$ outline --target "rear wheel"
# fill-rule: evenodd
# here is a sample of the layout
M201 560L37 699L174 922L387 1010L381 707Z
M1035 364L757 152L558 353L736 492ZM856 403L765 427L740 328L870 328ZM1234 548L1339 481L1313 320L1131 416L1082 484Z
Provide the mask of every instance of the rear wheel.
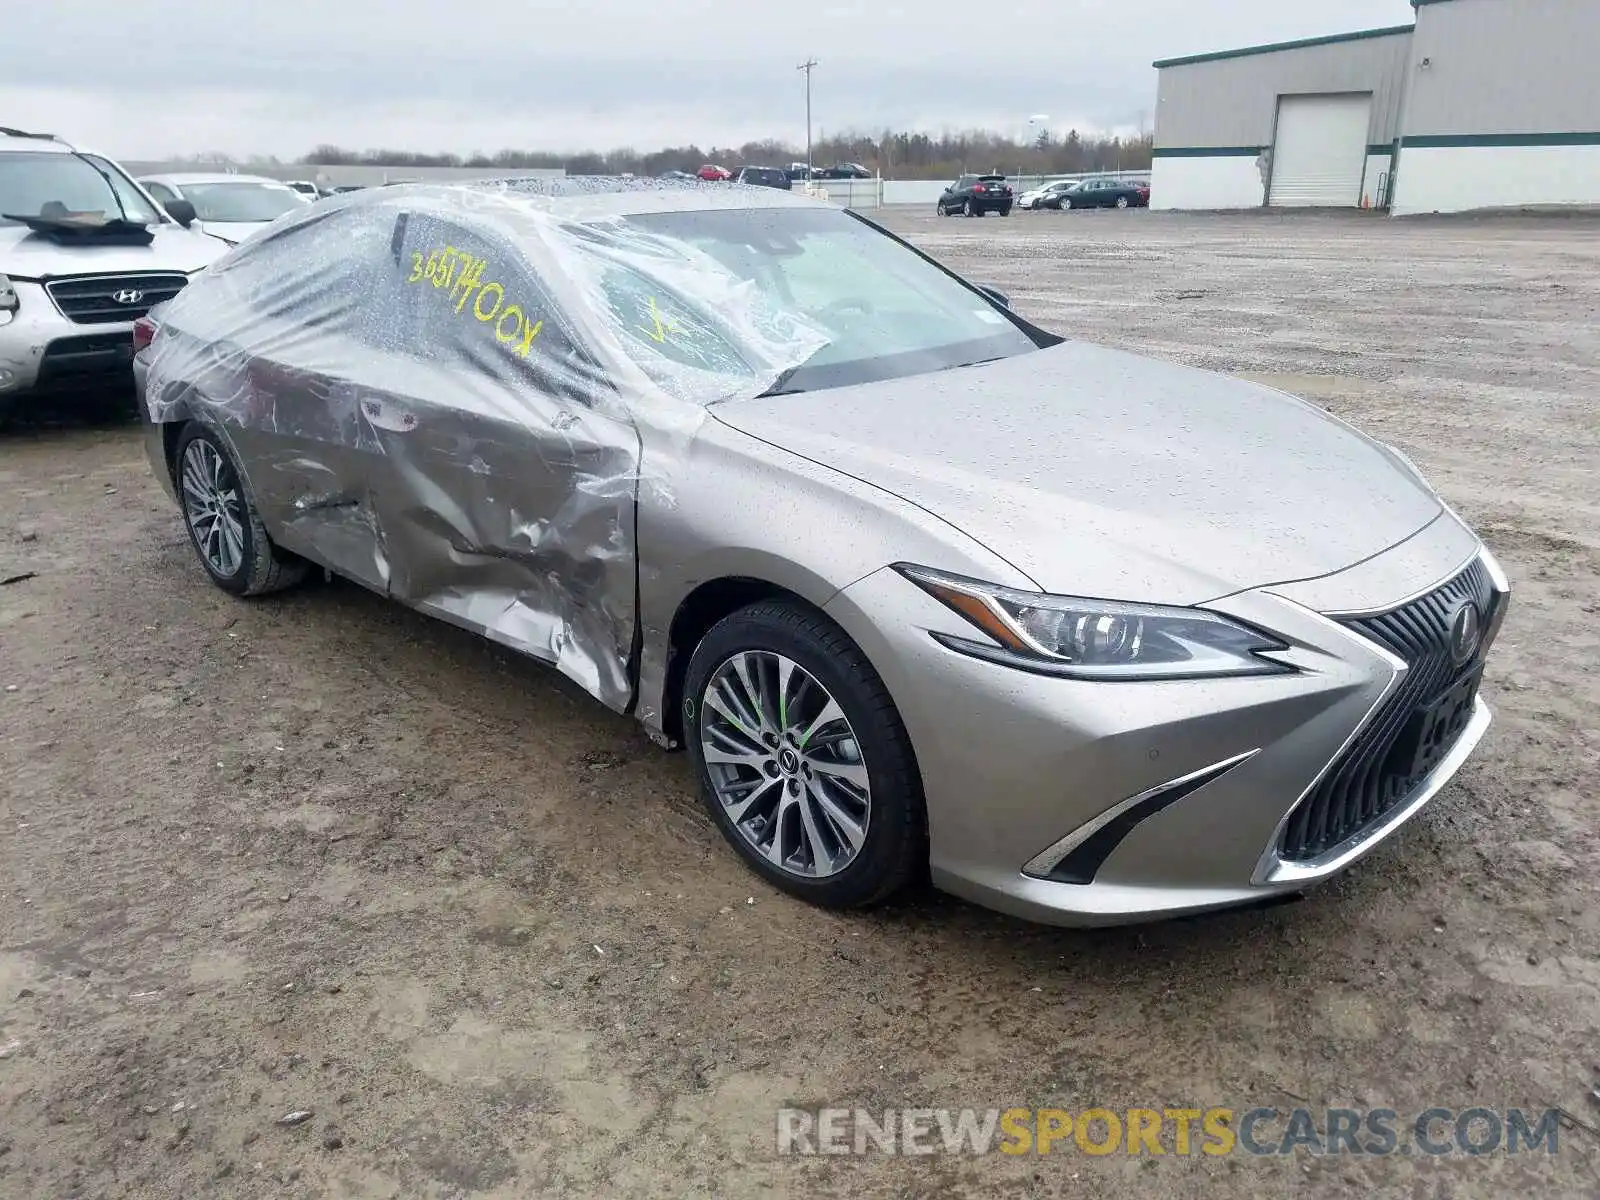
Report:
M963 215L967 217L981 217L981 212L970 199L963 202L962 211Z
M1002 217L1009 217L1012 211L1012 207L1008 205L1001 207L999 211Z
M202 565L217 586L238 596L260 595L294 585L305 575L307 563L278 550L272 543L243 485L242 475L227 445L214 433L196 422L187 425L176 447L175 482L190 541Z
M717 624L696 647L687 670L684 709L685 739L699 777L703 799L721 832L752 868L780 889L823 907L856 907L882 900L907 883L926 860L925 819L918 774L908 736L883 683L854 642L822 614L793 602L764 601L743 609Z
M1125 209L1130 206L1130 202L1127 196L1119 196L1116 201L1116 207L1120 209Z

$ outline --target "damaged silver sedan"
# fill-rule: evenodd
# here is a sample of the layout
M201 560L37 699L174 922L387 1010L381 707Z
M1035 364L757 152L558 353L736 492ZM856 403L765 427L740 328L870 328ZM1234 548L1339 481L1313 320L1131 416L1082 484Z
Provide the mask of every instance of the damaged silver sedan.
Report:
M233 251L136 330L136 367L152 465L178 503L199 561L216 585L244 597L273 592L319 566L548 663L668 746L687 746L712 819L754 870L793 894L834 907L876 902L919 875L981 903L1045 922L1106 923L1273 901L1331 876L1383 841L1444 788L1490 722L1478 685L1510 592L1496 561L1402 456L1305 403L1264 387L1058 338L1017 316L999 293L968 283L859 215L774 189L575 180L380 189L308 207Z

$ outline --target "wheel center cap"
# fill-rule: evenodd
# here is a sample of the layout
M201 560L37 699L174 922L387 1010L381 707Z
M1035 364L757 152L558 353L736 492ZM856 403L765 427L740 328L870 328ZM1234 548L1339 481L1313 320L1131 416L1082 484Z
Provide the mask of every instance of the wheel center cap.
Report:
M779 756L779 765L784 772L791 775L797 772L799 767L799 761L797 756L792 750L784 749Z

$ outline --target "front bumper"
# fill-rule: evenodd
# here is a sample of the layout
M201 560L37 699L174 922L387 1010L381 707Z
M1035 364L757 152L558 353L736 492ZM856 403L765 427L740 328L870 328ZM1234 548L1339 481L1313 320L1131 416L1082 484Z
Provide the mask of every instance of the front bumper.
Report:
M78 325L62 315L40 284L14 280L20 307L8 318L0 313L0 400L69 390L87 385L126 381L132 354L132 321Z
M1096 683L1032 675L949 651L929 636L932 630L969 638L971 627L889 569L868 577L837 595L828 610L863 647L895 699L918 757L928 811L931 872L935 885L986 906L1048 924L1112 924L1271 902L1324 881L1370 851L1436 796L1482 738L1491 716L1479 699L1445 753L1397 803L1351 833L1293 860L1283 855L1290 815L1322 800L1316 786L1348 760L1363 731L1386 720L1408 668L1396 655L1291 597L1292 588L1251 591L1210 606L1274 632L1287 643L1295 674L1190 682ZM1387 596L1394 605L1459 573L1467 557L1481 554L1496 582L1495 618L1484 642L1486 651L1505 609L1505 579L1467 530L1444 517L1433 532L1389 553L1406 561L1421 585ZM1368 563L1352 573L1350 596L1368 596L1377 574ZM1337 589L1324 579L1316 584L1325 597Z

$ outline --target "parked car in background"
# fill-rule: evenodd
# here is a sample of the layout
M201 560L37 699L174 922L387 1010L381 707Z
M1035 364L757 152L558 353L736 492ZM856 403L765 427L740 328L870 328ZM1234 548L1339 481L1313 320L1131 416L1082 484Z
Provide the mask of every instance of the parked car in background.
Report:
M656 178L667 180L690 181L698 178L695 174L677 169L669 169L659 173Z
M1017 207L1026 210L1053 208L1061 208L1063 195L1081 181L1076 178L1069 178L1049 182L1020 194L1017 198Z
M739 171L736 181L745 184L776 188L782 190L792 190L792 183L786 171L777 167L746 166Z
M869 179L873 177L872 173L868 168L856 163L836 163L819 172L819 178L826 180Z
M1112 207L1119 208L1140 207L1148 204L1148 190L1143 191L1132 183L1111 178L1091 178L1083 181L1066 192L1057 206L1071 209Z
M791 181L808 181L817 177L818 173L815 169L802 162L796 162L789 164L786 173Z
M226 251L224 244L185 227L179 216L193 218L182 206L170 216L111 159L77 148L55 136L0 127L0 406L13 410L23 398L39 392L73 389L88 383L129 380L132 323L154 305L179 293L194 275Z
M667 745L684 744L709 817L746 863L774 886L821 906L869 905L922 876L966 898L1036 920L1103 924L1275 902L1335 876L1405 826L1458 772L1492 720L1478 688L1511 591L1495 559L1404 456L1308 402L1260 384L1052 335L856 213L775 190L552 179L526 185L421 185L290 215L142 323L136 369L147 454L205 575L238 597L283 589L319 566L542 661ZM165 563L146 583L187 586Z
M284 214L302 208L308 201L304 195L286 183L262 176L219 173L171 173L142 177L139 181L170 214L172 201L186 201L193 209L200 230L230 245L235 245Z
M1004 216L1010 216L1014 201L1013 190L1003 174L980 175L970 174L961 177L945 189L937 203L937 210L941 217L958 213L968 216L982 216L989 212L997 212Z
M286 185L311 201L323 198L324 192L315 182L307 180L285 180Z
M1139 191L1139 201L1138 206L1143 207L1148 207L1150 202L1151 186L1149 181L1139 180L1133 182L1133 186Z
M698 168L697 178L706 181L727 181L732 179L732 172L726 168L717 164L707 163Z

